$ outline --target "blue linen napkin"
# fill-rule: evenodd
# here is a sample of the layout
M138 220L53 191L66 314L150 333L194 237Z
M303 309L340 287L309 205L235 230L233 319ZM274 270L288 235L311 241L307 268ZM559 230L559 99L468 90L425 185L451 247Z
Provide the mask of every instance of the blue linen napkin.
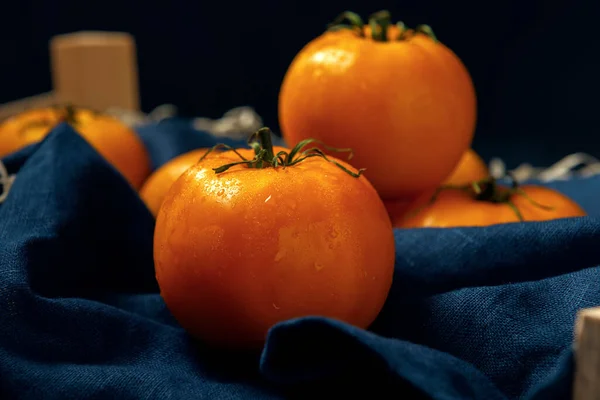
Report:
M287 321L274 326L261 353L229 353L213 350L191 339L171 317L159 295L153 269L152 253L153 217L126 181L65 123L56 128L42 143L29 147L2 160L16 179L5 202L0 205L0 399L251 399L316 398L328 393L339 399L363 393L373 398L476 399L565 399L571 397L572 371L572 332L577 309L600 305L599 265L600 261L600 177L552 183L556 188L579 201L591 216L547 222L510 224L478 228L396 230L396 267L393 287L383 311L369 331L315 316ZM192 148L210 146L223 140L192 129L189 121L175 119L140 129L140 134L149 149L155 167Z

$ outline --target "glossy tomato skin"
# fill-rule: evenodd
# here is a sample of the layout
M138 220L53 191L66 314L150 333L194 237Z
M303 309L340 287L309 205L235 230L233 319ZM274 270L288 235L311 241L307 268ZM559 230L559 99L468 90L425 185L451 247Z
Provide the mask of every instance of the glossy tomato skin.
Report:
M180 155L170 160L155 171L145 182L140 191L140 196L151 212L156 217L163 200L171 186L188 168L200 161L202 157L213 157L221 153L221 150L215 149L208 152L210 148L200 148ZM285 150L284 148L275 146L274 151L277 152L281 150ZM253 155L249 152L248 157Z
M505 223L519 222L517 215L508 204L499 204L474 200L470 194L454 190L444 190L433 204L427 205L431 195L423 196L414 203L407 215L397 226L405 228L426 227L461 227L486 226ZM525 222L532 221L542 221L563 218L586 216L585 211L576 203L566 196L552 189L534 185L525 185L520 188L533 200L541 205L554 208L551 211L533 204L524 196L517 194L511 195L511 200L521 213Z
M393 231L384 207L375 190L364 177L354 178L321 158L313 157L293 166L261 169L238 167L217 175L211 168L239 159L227 152L220 156L192 166L171 187L159 211L155 228L154 254L156 273L163 297L171 312L184 328L193 335L210 343L223 346L246 347L262 344L269 328L278 322L295 317L320 315L339 319L360 327L366 327L374 320L384 303L392 281L395 255Z
M172 159L153 172L144 183L140 191L140 196L153 215L156 216L166 194L171 186L186 170L199 161L202 156L210 149L204 148L200 148L180 155ZM212 152L207 155L211 156Z
M489 171L486 164L474 150L468 149L463 155L459 163L456 167L451 175L445 180L444 185L464 186L485 179L489 177ZM416 199L429 199L435 192L435 190L429 190L423 194L412 200L406 199L388 199L384 200L384 204L394 227L402 227L404 220L410 211Z
M135 189L139 189L150 172L150 160L145 147L136 134L122 122L108 115L98 114L86 109L75 109L73 127L77 132L126 178ZM6 120L0 124L0 158L26 146L40 141L65 118L64 108L47 107L49 108L34 109L18 114Z
M443 184L450 185L465 185L477 181L483 180L489 176L489 170L486 164L474 150L468 149L463 155L451 175L446 180Z
M452 171L472 142L476 119L476 96L469 73L455 54L442 44L420 34L404 41L376 42L368 38L362 38L346 30L322 34L299 52L286 73L279 96L279 117L283 137L292 144L309 137L320 139L334 147L350 147L356 152L351 162L354 166L367 168L365 173L383 199L412 199L425 190L437 187Z

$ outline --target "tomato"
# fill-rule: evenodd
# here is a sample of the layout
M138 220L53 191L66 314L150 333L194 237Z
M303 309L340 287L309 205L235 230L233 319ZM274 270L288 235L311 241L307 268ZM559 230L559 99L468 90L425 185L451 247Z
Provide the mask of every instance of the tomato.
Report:
M345 14L351 16L353 29L341 29L326 32L309 43L297 54L286 72L279 95L279 119L283 137L291 144L312 136L336 147L348 147L354 149L355 155L351 162L355 167L365 167L365 174L384 199L413 198L424 191L439 186L450 174L472 142L476 119L476 99L474 87L467 69L453 52L435 38L428 27L421 27L416 31L387 26L389 15L371 17L371 22L378 26L378 31L387 34L373 35L356 14Z
M382 308L391 285L395 258L393 230L381 200L369 181L345 163L334 158L325 159L314 149L304 150L305 142L292 149L283 149L289 156L275 167L269 129L261 129L254 136L259 138L257 157L252 150L238 150L248 161L240 165L240 156L228 150L216 157L204 159L190 168L171 186L158 213L155 229L154 246L155 269L162 296L172 314L190 334L212 344L229 347L251 347L262 344L269 328L278 322L296 317L318 315L335 318L360 327L368 327Z
M468 149L463 155L459 163L456 167L451 175L445 180L444 185L467 185L473 182L481 181L489 177L489 171L486 164L474 150ZM415 200L405 199L386 199L384 203L394 227L401 227L407 214L411 209ZM428 198L434 194L435 190L424 191L427 195L416 196L418 198Z
M174 158L160 167L146 180L139 193L142 199L154 216L156 216L164 197L171 186L181 175L185 171L200 160L200 159L209 149L205 148L201 148L183 154Z
M26 146L41 141L55 126L64 121L69 122L77 132L125 177L135 189L139 189L150 172L150 160L145 147L135 132L120 121L110 116L82 108L62 107L49 107L29 110L11 117L0 124L0 158Z
M486 164L474 150L468 149L463 155L449 178L447 178L444 184L453 185L463 185L482 180L489 176L489 170Z
M487 182L482 184L480 194L465 186L463 190L449 189L443 189L438 192L437 198L430 201L432 195L428 194L415 201L410 210L402 221L394 221L396 226L407 228L418 227L451 227L484 226L496 224L525 221L542 221L563 218L585 216L585 211L575 202L559 192L547 187L532 185L526 185L516 188L510 188L497 183L490 177Z

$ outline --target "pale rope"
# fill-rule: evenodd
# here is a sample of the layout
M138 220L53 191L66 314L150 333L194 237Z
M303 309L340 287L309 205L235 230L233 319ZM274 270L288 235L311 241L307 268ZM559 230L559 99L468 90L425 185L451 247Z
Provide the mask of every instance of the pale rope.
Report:
M126 110L118 108L110 108L105 111L108 114L118 118L126 124L133 127L152 123L159 122L160 120L176 116L177 110L175 106L170 104L165 104L157 107L148 114L141 112Z
M7 197L11 187L15 179L15 175L9 175L7 170L5 166L0 159L0 185L2 188L2 192L0 195L0 203L4 202Z
M193 125L195 129L208 132L217 137L228 137L234 139L245 139L250 134L258 130L263 126L263 122L259 115L250 107L238 107L227 111L220 119L198 118L194 118Z
M198 130L207 132L218 137L227 137L235 139L243 139L263 126L263 122L259 115L250 107L237 107L226 112L222 117L217 119L203 118L195 118L192 122L194 128ZM176 106L169 104L165 104L156 108L148 114L123 110L112 108L107 110L107 113L119 118L128 125L134 127L158 122L164 119L176 116L177 112Z
M594 176L600 174L600 160L586 153L575 153L565 157L548 168L538 168L534 167L530 164L525 163L510 171L517 181L521 182L529 180L538 180L542 182L548 182L560 180L566 180L574 178L584 178ZM495 158L490 161L489 167L491 175L499 179L505 176L507 171L504 162L497 158Z

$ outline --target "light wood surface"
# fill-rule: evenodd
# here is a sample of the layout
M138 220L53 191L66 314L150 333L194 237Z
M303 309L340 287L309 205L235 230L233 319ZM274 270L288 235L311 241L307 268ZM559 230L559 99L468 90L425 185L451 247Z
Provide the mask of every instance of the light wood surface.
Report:
M573 400L600 400L600 307L581 310L579 313L575 329L575 356L576 364L573 394Z
M63 101L67 101L79 106L91 107L98 110L114 107L132 111L139 111L140 107L138 74L135 39L129 34L120 32L106 32L82 31L53 37L50 42L50 48L52 75L54 91Z

